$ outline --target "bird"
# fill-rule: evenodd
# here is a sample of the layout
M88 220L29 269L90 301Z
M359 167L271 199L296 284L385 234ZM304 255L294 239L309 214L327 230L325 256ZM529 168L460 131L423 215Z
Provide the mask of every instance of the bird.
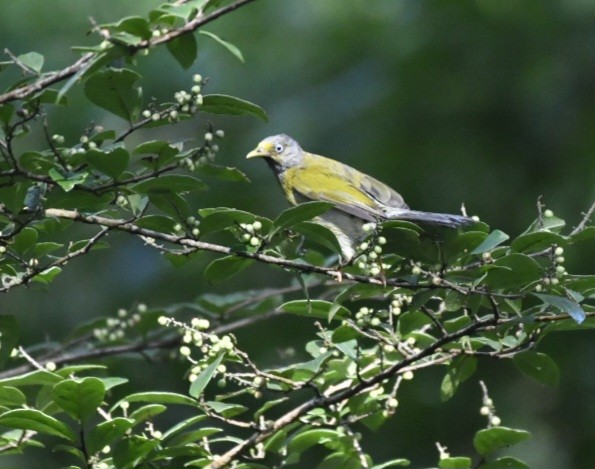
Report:
M419 211L410 209L400 194L384 183L339 161L305 151L296 140L285 134L280 134L267 137L258 143L255 149L247 154L246 159L263 158L273 172L290 204L295 205L310 201L323 201L332 204L332 208L314 220L330 229L338 240L341 251L341 263L348 264L356 257L357 247L369 234L364 225L389 220L404 220L453 228L474 223L473 218L460 215Z

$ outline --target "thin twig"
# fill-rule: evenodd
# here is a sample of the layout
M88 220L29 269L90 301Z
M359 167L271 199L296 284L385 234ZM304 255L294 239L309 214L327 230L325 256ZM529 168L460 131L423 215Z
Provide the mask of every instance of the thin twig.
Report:
M593 202L593 203L589 209L582 215L584 215L581 221L577 226L570 234L570 236L575 235L585 229L586 225L590 222L591 217L595 211L595 202Z
M175 334L175 336L123 345L119 345L93 349L84 349L73 352L54 354L49 354L39 359L34 360L44 369L46 363L51 362L58 366L66 364L82 362L92 359L107 358L107 357L139 353L152 350L164 350L174 348L181 344L181 336ZM221 334L240 329L251 325L272 317L280 315L285 313L275 310L264 314L241 319L214 327L210 332L213 334ZM32 365L28 363L15 368L4 371L0 373L0 379L10 378L27 372L32 369Z

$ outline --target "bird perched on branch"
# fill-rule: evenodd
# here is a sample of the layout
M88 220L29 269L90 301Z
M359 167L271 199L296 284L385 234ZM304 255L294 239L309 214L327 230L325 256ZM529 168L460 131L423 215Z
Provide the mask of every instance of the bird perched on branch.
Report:
M368 235L363 228L366 223L390 220L404 220L444 226L453 228L475 222L472 218L460 215L427 212L411 210L398 193L384 183L345 164L325 157L304 151L296 141L287 135L281 134L264 138L246 158L261 157L265 160L276 176L289 202L294 205L309 201L324 201L335 205L332 209L317 218L317 221L326 226L335 234L341 247L343 262L348 262L354 258L356 245Z

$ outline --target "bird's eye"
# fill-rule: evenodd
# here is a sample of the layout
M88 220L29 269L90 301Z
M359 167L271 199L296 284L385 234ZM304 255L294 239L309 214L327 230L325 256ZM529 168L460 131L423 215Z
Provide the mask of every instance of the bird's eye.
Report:
M280 144L277 144L275 147L275 151L278 153L280 153L284 150L284 146Z

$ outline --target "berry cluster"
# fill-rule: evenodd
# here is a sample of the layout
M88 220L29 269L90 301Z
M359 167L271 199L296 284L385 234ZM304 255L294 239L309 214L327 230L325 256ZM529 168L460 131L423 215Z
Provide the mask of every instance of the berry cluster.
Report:
M141 303L136 306L136 311L132 314L124 308L120 308L117 312L117 317L109 318L106 319L104 327L96 328L93 331L93 335L98 341L106 343L113 342L124 339L126 335L127 330L134 327L141 319L141 315L147 311L147 306Z

